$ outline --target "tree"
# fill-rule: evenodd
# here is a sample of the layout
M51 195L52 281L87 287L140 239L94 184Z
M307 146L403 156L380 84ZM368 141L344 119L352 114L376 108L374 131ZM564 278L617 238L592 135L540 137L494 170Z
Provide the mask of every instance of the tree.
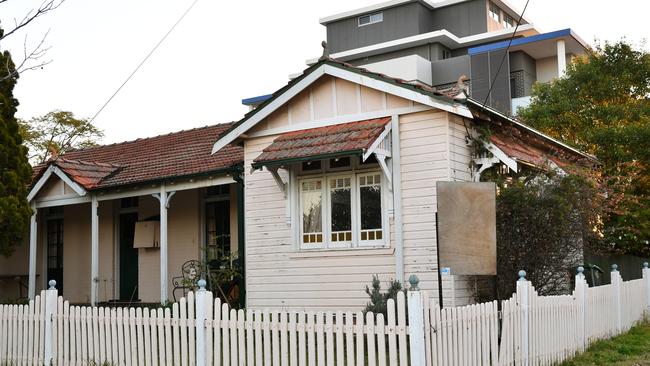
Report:
M601 239L600 234L602 209L601 196L597 194L597 186L591 181L579 175L565 175L539 174L500 181L497 199L497 287L499 296L509 296L514 290L518 270L527 270L527 276L541 295L555 295L569 292L571 280L576 268L583 263L583 254L585 249L598 248Z
M29 158L33 163L38 164L44 163L53 155L59 155L64 153L73 149L85 148L97 145L97 140L103 136L103 132L96 127L87 119L77 119L72 112L55 110L39 117L35 117L27 121L19 120L22 135L29 150Z
M27 157L27 150L22 144L22 138L19 132L19 126L15 117L18 101L13 96L13 89L19 76L15 71L15 67L8 51L0 51L0 65L6 65L0 69L0 254L7 256L11 255L17 246L21 244L27 235L31 210L26 199L27 193L27 186L30 182L31 176L31 169ZM0 29L0 40L4 31Z
M603 217L605 224L603 233L612 250L642 256L650 256L650 150L647 145L650 140L650 54L621 41L613 44L606 43L578 59L568 68L565 76L548 84L536 84L533 89L532 102L528 108L519 111L519 116L528 124L550 135L597 156L602 163L602 173L603 181L617 198L609 200L615 207L607 217Z
M12 63L10 68L9 63L3 62L0 66L6 72L0 81L6 78L10 78L22 72L42 68L52 61L43 59L49 48L45 45L48 34L47 31L34 46L29 46L28 37L25 36L23 44L23 56L17 64ZM14 25L0 35L0 42L15 34L37 19L57 9L65 0L43 0L37 8L26 11L23 17L19 19L14 19ZM0 5L8 2L10 0L0 0Z

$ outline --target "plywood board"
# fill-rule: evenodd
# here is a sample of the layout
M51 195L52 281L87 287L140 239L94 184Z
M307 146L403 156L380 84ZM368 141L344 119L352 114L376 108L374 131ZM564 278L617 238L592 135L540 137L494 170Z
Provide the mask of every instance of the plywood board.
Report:
M496 188L493 182L479 183L437 182L438 236L440 268L449 267L452 275L496 275Z

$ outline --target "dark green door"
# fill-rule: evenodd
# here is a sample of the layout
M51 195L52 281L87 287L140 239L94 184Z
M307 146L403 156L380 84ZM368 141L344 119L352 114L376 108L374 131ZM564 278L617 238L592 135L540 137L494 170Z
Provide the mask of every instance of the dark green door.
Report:
M48 219L47 224L47 282L52 279L56 281L56 286L59 295L63 295L63 219Z
M229 256L231 252L230 231L230 200L221 200L223 201L210 202L206 203L206 237L208 252L207 254L208 260L217 260L225 256Z
M120 301L134 301L138 300L138 250L133 247L135 229L135 225L138 219L138 213L125 213L120 215L119 236L120 249L119 254L120 260L119 264L120 278Z

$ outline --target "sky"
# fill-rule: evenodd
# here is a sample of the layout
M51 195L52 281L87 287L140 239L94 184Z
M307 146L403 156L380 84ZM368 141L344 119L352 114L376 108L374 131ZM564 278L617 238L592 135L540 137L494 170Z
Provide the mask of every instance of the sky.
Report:
M165 41L93 122L106 133L101 143L112 143L240 119L247 110L240 99L271 93L285 85L289 76L306 68L305 60L322 55L321 43L325 38L325 27L319 24L319 18L381 2L370 0L283 1L231 1L200 0ZM18 117L28 119L56 109L70 111L79 117L91 118L191 4L195 0L66 0L60 7L2 42L0 49L9 49L16 60L22 55L24 42L33 45L49 30L47 44L50 48L45 57L52 61L42 69L22 73L14 92L20 103ZM588 43L626 39L646 49L650 47L641 42L650 35L650 25L647 19L650 3L637 0L530 0L525 16L543 32L571 28ZM0 5L0 25L7 29L27 11L38 6L42 0L10 0ZM516 9L522 10L526 0L509 0Z

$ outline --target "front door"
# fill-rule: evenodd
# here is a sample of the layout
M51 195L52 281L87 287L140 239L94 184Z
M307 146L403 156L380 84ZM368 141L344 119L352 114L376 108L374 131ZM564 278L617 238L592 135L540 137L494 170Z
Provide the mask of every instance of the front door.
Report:
M207 258L210 262L215 261L219 261L230 255L231 251L230 232L230 200L221 200L206 203L206 222Z
M133 248L135 230L135 226L138 219L138 213L120 213L119 236L119 280L119 295L120 300L129 302L138 300L138 249Z
M56 287L60 296L63 294L63 221L62 217L57 219L48 219L47 221L47 282L52 279L56 281Z

